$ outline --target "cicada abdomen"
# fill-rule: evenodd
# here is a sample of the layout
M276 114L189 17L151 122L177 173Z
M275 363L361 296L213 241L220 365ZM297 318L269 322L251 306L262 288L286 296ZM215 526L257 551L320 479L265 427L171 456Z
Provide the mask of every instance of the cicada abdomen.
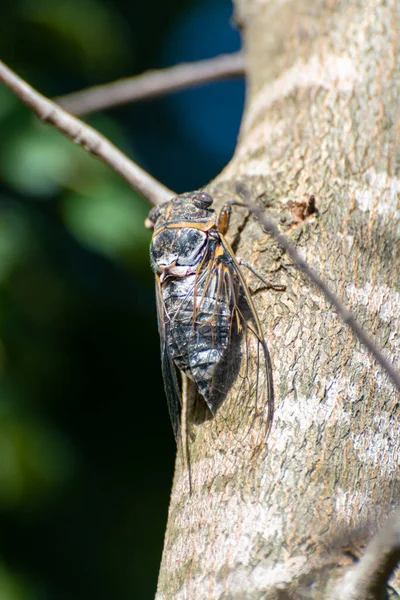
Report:
M273 394L271 364L259 321L246 284L232 250L224 237L228 222L226 211L218 218L211 206L213 198L203 191L181 195L151 212L149 216L150 226L154 229L151 247L151 263L156 275L157 308L161 346L162 368L168 404L175 436L179 438L181 434L182 391L179 372L192 381L211 414L214 428L220 436L225 430L224 438L230 446L247 443L254 451L264 447L273 416Z

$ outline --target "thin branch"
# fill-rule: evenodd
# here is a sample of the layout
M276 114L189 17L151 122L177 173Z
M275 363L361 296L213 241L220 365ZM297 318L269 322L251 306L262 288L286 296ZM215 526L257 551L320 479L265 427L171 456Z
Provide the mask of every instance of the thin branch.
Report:
M58 97L54 100L71 114L78 115L86 114L116 106L166 94L195 85L226 78L243 76L245 65L242 52L221 55L214 58L190 63L182 63L172 67L159 70L150 71L142 74L103 85L95 86L84 90Z
M400 509L397 509L387 520L379 532L373 537L359 561L347 571L342 579L335 587L331 600L368 600L384 598L384 594L387 583L393 571L400 562Z
M271 235L287 253L291 257L293 261L321 291L325 297L334 307L342 319L349 327L356 336L369 351L385 371L400 392L400 374L382 353L377 348L372 340L357 322L353 314L348 310L345 307L337 297L322 280L319 276L305 261L290 242L280 232L277 226L263 215L262 210L253 204L246 203L249 209L255 214L267 233Z
M38 117L54 126L58 130L91 153L99 158L116 172L153 204L158 205L176 195L151 176L132 161L112 144L109 140L95 130L67 112L35 90L0 61L0 80L23 102L36 113ZM249 209L256 215L266 231L283 247L295 263L323 293L327 299L335 308L343 320L366 347L386 372L399 391L400 389L400 375L393 366L376 347L372 340L358 324L351 312L347 310L314 270L307 264L297 251L279 231L276 225L266 219L261 210L256 206L250 204Z
M112 144L109 140L94 129L68 113L57 105L35 90L2 62L0 60L0 80L27 106L34 111L40 119L52 125L65 135L109 166L155 206L169 199L176 194L167 188L132 161Z

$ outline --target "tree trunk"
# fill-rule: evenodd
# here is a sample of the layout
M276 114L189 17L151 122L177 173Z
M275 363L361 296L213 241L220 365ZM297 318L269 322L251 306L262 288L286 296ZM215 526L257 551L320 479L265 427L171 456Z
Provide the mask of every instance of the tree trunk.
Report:
M187 474L178 455L158 589L157 599L246 599L304 597L322 599L376 530L400 499L400 457L399 397L391 382L321 295L262 229L254 217L245 218L241 209L236 210L231 234L242 229L237 252L268 277L286 286L286 291L260 289L254 276L247 277L272 357L275 389L275 418L264 454L250 461L248 451L223 452L224 436L215 444L210 422L193 426L190 448L194 492L188 493ZM246 189L251 199L264 202L266 210L307 260L322 276L393 363L399 366L400 168L399 140L400 80L399 60L400 4L394 0L236 0L236 19L243 31L248 80L247 102L238 144L233 160L209 188L221 204ZM306 209L311 195L315 197L318 212L308 216ZM391 586L399 591L400 578L392 577Z

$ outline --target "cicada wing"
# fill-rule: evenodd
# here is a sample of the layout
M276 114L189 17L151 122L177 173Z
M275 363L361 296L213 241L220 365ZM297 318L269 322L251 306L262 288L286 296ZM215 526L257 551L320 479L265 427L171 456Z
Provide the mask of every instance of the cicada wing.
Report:
M180 436L181 397L181 392L178 380L178 372L170 356L167 342L168 336L169 321L166 317L163 302L160 282L158 277L156 277L156 294L157 316L160 340L161 360L162 372L168 408L175 439L177 443Z
M225 251L224 256L228 258L230 268L239 282L239 290L237 306L237 314L243 330L244 347L244 357L243 366L248 378L252 370L255 376L251 378L252 382L251 388L254 392L255 408L255 414L259 411L263 412L265 416L265 423L268 434L272 425L274 413L274 397L272 365L270 356L256 309L246 282L232 250L226 240L221 235L221 242Z
M224 400L234 380L234 357L237 340L232 311L234 292L226 266L219 262L216 257L212 257L196 279L194 292L195 304L191 327L191 336L194 341L193 348L188 357L193 379L201 396L205 401L210 411L214 415ZM228 355L231 365L227 365Z
M193 381L201 398L205 401L210 413L198 418L198 410L189 418L196 423L203 423L208 420L206 428L210 427L214 441L221 451L239 453L244 460L265 448L273 416L273 393L271 363L256 310L239 266L229 246L222 236L214 244L200 265L195 275L190 275L175 283L170 292L177 301L172 312L165 313L160 282L157 286L157 297L163 374L169 409L176 438L180 436L181 392L177 377L177 364L182 372ZM175 364L171 357L171 348L175 347ZM167 341L172 339L175 343L167 345Z
M203 395L210 409L215 415L212 425L216 439L220 439L226 447L225 451L238 452L243 458L254 455L265 449L268 436L273 419L274 403L271 361L254 304L239 266L229 245L221 235L222 249L213 264L207 282L208 291L202 290L204 297L213 296L216 322L228 323L220 315L229 312L229 326L221 335L227 335L228 344L223 357L219 362L209 383L207 394ZM211 345L209 357L211 361L213 354Z

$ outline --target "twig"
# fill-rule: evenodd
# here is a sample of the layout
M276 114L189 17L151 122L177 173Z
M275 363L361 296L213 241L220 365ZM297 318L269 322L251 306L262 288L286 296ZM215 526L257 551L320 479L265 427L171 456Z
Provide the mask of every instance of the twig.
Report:
M336 585L330 600L368 600L384 598L385 587L393 571L400 560L400 509L397 509L387 520L379 532L373 537L359 561L347 571L341 581Z
M400 374L394 367L377 348L372 340L357 322L353 314L348 310L344 306L337 297L322 280L319 276L305 261L290 242L280 232L277 226L263 215L262 210L253 204L247 203L248 208L256 215L266 232L270 234L288 254L296 265L302 270L321 291L329 302L333 305L342 319L349 327L360 341L369 351L386 372L398 390L400 391Z
M150 71L142 74L103 85L95 86L84 90L58 97L54 100L71 114L81 115L148 98L166 94L195 85L224 78L242 76L244 72L244 58L241 52L221 55L214 58L190 63L182 63L172 67L159 70Z
M108 165L153 204L157 205L168 200L175 195L172 191L168 189L133 162L102 135L39 93L0 61L0 79L15 95L38 115L43 121L47 122ZM328 300L335 308L343 320L366 347L386 372L399 391L400 389L400 375L392 365L376 347L372 340L358 324L351 312L347 310L314 270L307 264L297 251L279 231L276 225L267 219L259 208L253 205L249 205L250 210L256 215L268 233L283 247L295 263L313 282L322 292Z
M2 62L0 60L0 80L26 105L35 112L38 117L44 121L49 123L65 135L109 166L153 204L157 205L173 197L174 193L163 185L132 161L112 144L109 140L94 129L68 113L57 105L35 90Z

